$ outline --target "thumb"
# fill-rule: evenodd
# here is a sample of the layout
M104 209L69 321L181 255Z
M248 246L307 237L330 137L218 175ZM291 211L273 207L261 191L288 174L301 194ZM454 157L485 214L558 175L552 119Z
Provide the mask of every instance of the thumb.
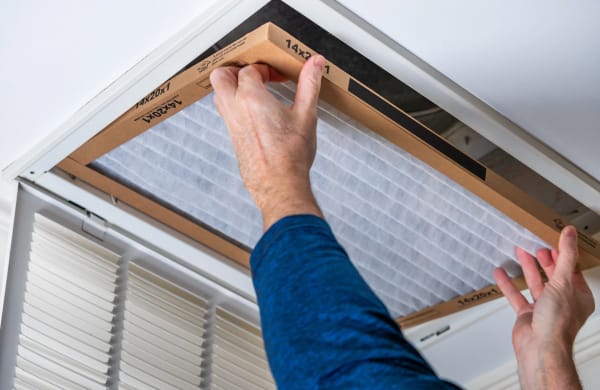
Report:
M559 239L558 248L558 257L554 275L559 278L570 281L575 270L578 257L577 232L574 226L567 226L562 231Z
M296 95L293 109L298 112L305 114L316 110L318 99L325 60L323 56L317 55L312 57L304 64L299 77Z

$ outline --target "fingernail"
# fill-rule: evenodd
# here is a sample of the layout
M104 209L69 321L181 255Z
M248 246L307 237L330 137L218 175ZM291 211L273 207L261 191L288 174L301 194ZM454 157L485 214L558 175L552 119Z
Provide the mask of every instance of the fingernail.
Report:
M323 56L319 55L317 55L314 61L314 65L322 71L325 64L325 59Z
M565 229L565 236L571 238L576 238L577 236L577 232L574 226L567 226Z

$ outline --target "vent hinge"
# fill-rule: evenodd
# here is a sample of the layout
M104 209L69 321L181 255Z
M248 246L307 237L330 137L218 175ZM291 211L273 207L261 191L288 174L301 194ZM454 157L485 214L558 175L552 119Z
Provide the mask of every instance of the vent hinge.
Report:
M103 241L108 227L107 221L103 218L91 212L86 210L87 218L84 218L82 225L82 230L87 233L99 240Z

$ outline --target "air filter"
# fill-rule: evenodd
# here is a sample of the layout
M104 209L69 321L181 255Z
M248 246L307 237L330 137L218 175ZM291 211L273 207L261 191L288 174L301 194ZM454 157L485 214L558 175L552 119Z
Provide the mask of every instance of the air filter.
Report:
M518 272L513 259L516 244L531 252L545 245L541 240L487 203L419 160L325 103L320 103L318 113L318 152L311 175L315 195L338 239L346 249L357 268L394 316L404 315L492 284L492 271L497 265L509 266L513 276ZM214 105L212 94L208 96L95 161L93 167L108 176L245 246L252 248L262 234L261 216L243 185L227 130ZM274 93L284 102L290 103L294 92L292 84L271 86Z
M319 149L311 176L314 192L337 237L346 248L358 269L395 316L409 314L398 321L403 326L410 326L485 302L500 296L500 291L491 285L493 268L498 265L508 266L511 276L519 272L513 257L516 244L531 252L556 240L564 223L560 217L454 146L333 63L325 64L319 107L318 139ZM213 54L191 65L159 86L59 164L59 168L244 266L248 266L249 253L261 235L260 215L243 186L227 131L212 102L209 72L225 63L268 63L292 81L297 78L303 62L314 54L312 50L273 23L266 23ZM579 232L581 251L580 265L583 269L596 265L600 250L594 240ZM272 90L284 102L290 103L293 96L293 85L273 85ZM362 64L379 73L383 71L367 61ZM523 277L514 282L524 288Z

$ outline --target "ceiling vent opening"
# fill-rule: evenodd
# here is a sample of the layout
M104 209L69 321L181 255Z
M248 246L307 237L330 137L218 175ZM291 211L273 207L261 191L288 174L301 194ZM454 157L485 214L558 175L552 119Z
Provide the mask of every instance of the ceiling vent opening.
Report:
M491 271L495 266L509 264L513 276L519 275L511 251L516 244L531 251L556 239L559 229L568 221L523 193L479 161L494 162L500 151L446 112L282 2L272 1L131 109L59 165L64 171L89 183L247 267L249 252L260 235L260 218L242 185L225 129L212 104L208 73L214 66L243 57L244 62L267 61L293 79L307 53L320 52L328 59L331 73L326 75L322 97L329 102L320 104L320 153L312 177L317 196L337 235L348 248L357 266L395 316L414 315L403 325L418 323L468 306L462 296L472 294L486 297L480 303L500 295L491 285ZM596 243L585 234L579 234L588 253L585 266L595 265ZM294 85L272 85L273 91L283 100L291 100ZM593 215L586 226L595 226ZM561 203L554 208L569 209Z

